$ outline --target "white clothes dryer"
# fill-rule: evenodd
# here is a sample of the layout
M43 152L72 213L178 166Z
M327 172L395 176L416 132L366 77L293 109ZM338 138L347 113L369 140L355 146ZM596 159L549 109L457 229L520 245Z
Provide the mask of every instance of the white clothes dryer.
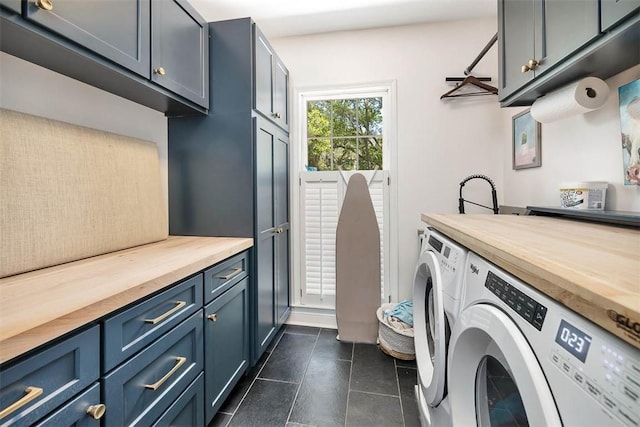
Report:
M442 426L451 423L446 398L447 389L446 378L447 349L449 341L450 330L458 315L464 267L468 251L434 230L427 228L423 240L422 250L415 269L413 295L414 319L414 337L418 375L418 383L416 393L422 424Z
M548 426L640 426L640 351L622 340L500 269L474 253L470 253L467 262L462 308L451 335L448 369L449 401L453 426L541 425Z

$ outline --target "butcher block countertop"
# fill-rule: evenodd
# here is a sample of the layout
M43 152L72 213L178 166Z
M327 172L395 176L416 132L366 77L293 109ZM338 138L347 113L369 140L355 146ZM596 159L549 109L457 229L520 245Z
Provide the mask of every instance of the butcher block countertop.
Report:
M253 239L247 238L194 237L171 236L166 240L60 265L0 279L0 364L65 334L164 288L186 277L247 249L253 245Z
M491 215L423 214L422 219L437 230L490 261L564 305L625 340L636 348L640 348L640 262L640 230L555 218L535 216Z

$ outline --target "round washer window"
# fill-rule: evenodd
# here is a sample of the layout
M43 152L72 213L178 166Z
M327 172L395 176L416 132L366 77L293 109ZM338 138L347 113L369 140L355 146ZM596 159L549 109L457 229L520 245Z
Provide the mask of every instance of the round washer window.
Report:
M530 426L527 417L520 393L508 369L497 359L491 356L486 356L479 365L476 380L476 411L479 426L506 427L521 427Z

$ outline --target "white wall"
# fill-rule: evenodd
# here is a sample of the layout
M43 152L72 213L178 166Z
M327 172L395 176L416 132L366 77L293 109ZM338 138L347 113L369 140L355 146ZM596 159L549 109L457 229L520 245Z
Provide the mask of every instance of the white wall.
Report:
M568 181L608 181L610 185L607 191L606 208L612 210L640 212L640 186L624 186L623 174L618 91L618 87L640 78L640 64L607 80L610 90L610 94L605 106L601 109L555 122L542 124L541 133L541 167L516 171L512 169L511 128L511 117L524 109L520 108L504 108L504 134L508 136L503 141L504 184L503 197L505 204L519 206L533 205L538 206L558 206L560 202L559 197L559 184Z
M167 194L167 121L163 114L156 111L38 66L0 51L0 107L66 122L111 132L154 142L158 145L165 198Z
M397 178L398 192L397 199L398 229L390 231L397 234L399 249L399 298L411 298L414 271L419 249L417 233L421 212L457 212L459 183L468 175L478 173L489 175L500 189L502 185L504 135L503 116L495 96L441 101L439 96L452 88L445 84L445 76L459 76L496 32L496 19L483 19L285 38L270 41L291 72L293 91L307 88L395 80L397 85ZM476 76L491 76L497 87L497 46L494 46L473 71ZM488 183L475 181L465 186L465 197L490 205L490 191ZM292 132L292 144L301 144L296 133ZM292 180L296 181L296 174L292 171Z

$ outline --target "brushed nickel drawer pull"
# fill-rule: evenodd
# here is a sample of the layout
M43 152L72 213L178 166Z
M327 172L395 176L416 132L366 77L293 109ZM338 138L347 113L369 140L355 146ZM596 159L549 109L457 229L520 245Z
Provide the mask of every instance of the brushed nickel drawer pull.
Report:
M214 322L218 321L217 320L217 314L215 313L213 314L211 314L207 316L208 319Z
M4 418L38 397L43 393L43 389L38 387L30 386L25 389L26 395L6 408L0 412L0 419Z
M176 364L168 373L155 383L150 385L144 385L145 389L156 390L174 374L175 374L182 365L187 361L187 357L176 357Z
M171 309L165 313L153 319L145 319L144 322L154 324L154 325L162 321L185 306L187 302L183 301L176 301L176 306Z
M224 280L228 280L236 276L242 272L244 270L241 268L235 268L232 273L229 274L224 276L220 276L217 278Z
M97 405L92 405L88 407L87 412L93 419L98 420L102 418L106 411L106 406L103 404L95 404Z

